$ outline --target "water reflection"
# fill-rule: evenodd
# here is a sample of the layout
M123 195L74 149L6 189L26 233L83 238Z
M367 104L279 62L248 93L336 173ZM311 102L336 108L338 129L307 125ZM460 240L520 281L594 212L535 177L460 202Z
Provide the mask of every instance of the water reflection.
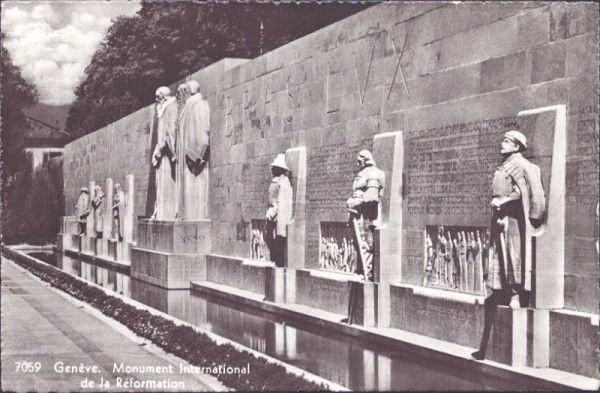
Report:
M168 290L133 279L124 274L58 254L57 266L84 279L134 299L156 309L293 365L354 390L457 390L468 391L526 389L525 385L517 381L505 381L477 375L470 370L462 370L453 365L433 361L372 344L334 334L322 328L301 325L272 314L266 313L222 299L193 293L188 290Z
M61 253L56 253L56 265L63 270L108 289L131 298L131 280L129 276L125 274L87 262L76 259Z

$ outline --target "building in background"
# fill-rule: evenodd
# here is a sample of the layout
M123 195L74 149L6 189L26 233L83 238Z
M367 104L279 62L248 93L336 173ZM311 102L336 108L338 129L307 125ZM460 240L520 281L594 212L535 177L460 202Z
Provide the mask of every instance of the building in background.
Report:
M28 116L26 120L24 147L28 157L32 162L32 168L35 169L52 158L62 156L64 147L70 140L69 134L55 126L50 125L44 122Z

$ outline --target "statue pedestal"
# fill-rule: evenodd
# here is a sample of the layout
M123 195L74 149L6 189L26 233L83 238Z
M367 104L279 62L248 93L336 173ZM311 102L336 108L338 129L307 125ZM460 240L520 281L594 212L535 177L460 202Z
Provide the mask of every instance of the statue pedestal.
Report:
M129 242L124 241L120 242L117 242L115 248L115 260L120 261L128 262L131 261L131 254L132 244Z
M78 242L73 242L74 237L73 236L79 233L79 226L75 216L63 216L60 221L61 223L61 231L57 237L57 249L62 252L68 249L78 249Z
M289 273L294 275L293 288L289 288L291 281L287 279L288 273L288 269L281 267L268 267L271 271L267 275L269 282L265 287L269 289L266 292L266 300L277 303L294 303L295 297L295 272L293 269L289 269Z
M138 239L137 246L131 248L131 277L168 289L186 289L190 287L190 281L206 279L206 255L210 253L212 248L212 220L177 221L140 220L137 227Z
M104 238L97 238L95 239L96 243L96 255L100 257L108 257L108 240Z
M57 247L58 251L63 252L68 249L71 249L77 247L72 244L72 236L74 235L63 233L59 233L57 237Z
M85 235L81 237L81 252L91 255L95 255L95 237L90 237L86 235Z
M492 329L490 340L488 347L489 359L515 367L527 366L527 354L528 310L523 308L519 309L512 309L506 306L498 306Z
M71 234L73 235L64 235L66 236L70 236L70 247L69 249L76 252L81 252L82 248L82 239L83 237L79 235Z
M369 327L377 327L377 312L378 284L364 281L353 275L331 271L307 269L296 270L296 281L294 290L295 303L304 305L344 316L348 316L350 301L352 304L353 324Z
M107 243L108 245L106 256L111 260L116 260L116 251L118 243L119 242L115 239L108 239Z

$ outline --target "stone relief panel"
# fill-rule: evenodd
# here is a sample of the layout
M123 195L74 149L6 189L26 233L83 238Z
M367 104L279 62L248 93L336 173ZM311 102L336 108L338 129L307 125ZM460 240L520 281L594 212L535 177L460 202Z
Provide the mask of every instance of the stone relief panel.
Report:
M357 255L353 243L353 237L352 230L346 223L338 222L321 222L319 254L319 268L322 269L350 273L355 273L357 266Z
M267 223L266 219L252 219L251 224L251 234L250 238L251 250L251 255L252 259L270 261L270 254L268 246L266 241L267 233Z
M423 286L433 287L456 291L485 295L486 291L484 280L484 274L488 261L486 246L489 236L489 230L484 227L446 226L427 225L425 231L424 256L424 269Z

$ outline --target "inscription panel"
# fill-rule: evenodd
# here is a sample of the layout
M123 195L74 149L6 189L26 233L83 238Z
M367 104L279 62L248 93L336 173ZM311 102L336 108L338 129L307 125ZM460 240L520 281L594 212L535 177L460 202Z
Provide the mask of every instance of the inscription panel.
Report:
M499 152L500 138L505 131L518 127L516 117L506 117L497 119L445 126L432 129L413 131L408 133L406 148L406 177L405 196L406 210L409 219L413 215L453 216L467 224L473 222L481 224L488 220L491 185L494 172L501 160Z
M319 230L321 221L344 222L349 217L345 207L345 200L352 195L352 183L359 170L356 163L356 157L358 152L363 149L372 150L372 138L346 140L340 135L341 141L334 143L323 142L320 146L311 146L308 150L308 162L306 208L307 220L306 243L306 267L319 268L319 253L321 240ZM328 135L332 140L336 135Z
M243 190L242 203L245 215L253 216L260 216L264 215L268 206L268 191L272 176L269 164L273 161L274 154L256 156L252 160L247 160L243 165L242 173L243 183Z
M356 163L356 157L358 152L363 149L372 149L372 138L367 139L347 141L339 143L328 144L311 148L308 165L307 188L307 208L312 214L329 215L333 212L346 216L345 201L352 193L352 183L359 170Z
M473 236L477 244L477 230L483 240L490 218L491 185L496 168L501 164L500 143L504 132L513 129L520 129L528 138L528 150L522 154L540 167L544 187L548 196L550 180L554 126L554 113L518 118L514 116L488 119L461 124L452 124L429 129L409 131L406 135L405 150L404 222L403 281L412 284L438 287L472 293L484 293L480 280L460 276L460 260L457 265L452 258L436 269L438 258L436 252L439 224L446 223L444 233L449 231L453 242L465 233L465 243L471 243L469 237ZM465 259L469 257L469 253L465 252Z
M576 123L576 139L575 143L576 149L575 153L577 158L576 163L577 171L575 176L567 178L568 185L568 189L574 191L576 203L581 205L585 208L591 210L596 207L598 202L599 188L598 178L599 170L599 130L600 130L598 118L599 114L597 105L580 106L575 117Z

